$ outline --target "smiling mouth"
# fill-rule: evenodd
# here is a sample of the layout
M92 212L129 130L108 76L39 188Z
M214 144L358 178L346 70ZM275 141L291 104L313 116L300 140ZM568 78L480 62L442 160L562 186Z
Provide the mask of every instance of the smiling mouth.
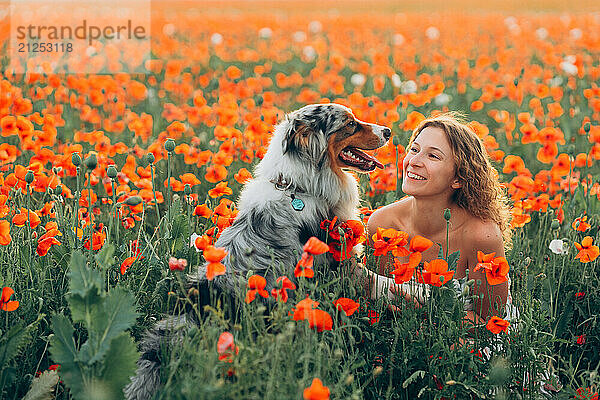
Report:
M407 172L406 175L409 178L416 180L420 180L422 181L427 179L421 176L411 172Z
M353 167L361 171L367 172L371 172L377 168L383 169L383 164L374 157L356 148L352 147L345 147L341 152L338 157L343 163L350 167Z

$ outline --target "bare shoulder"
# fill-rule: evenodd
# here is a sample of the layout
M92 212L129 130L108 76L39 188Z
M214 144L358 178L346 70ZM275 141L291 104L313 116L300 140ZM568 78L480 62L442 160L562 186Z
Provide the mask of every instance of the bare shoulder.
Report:
M408 196L402 199L388 205L382 207L373 212L368 221L368 228L370 232L374 231L378 228L391 228L398 229L402 224L403 215L407 215L407 204Z
M495 222L482 220L472 216L464 228L465 235L464 236L468 244L474 251L481 251L485 253L496 252L497 256L504 256L504 246L502 233L499 226Z

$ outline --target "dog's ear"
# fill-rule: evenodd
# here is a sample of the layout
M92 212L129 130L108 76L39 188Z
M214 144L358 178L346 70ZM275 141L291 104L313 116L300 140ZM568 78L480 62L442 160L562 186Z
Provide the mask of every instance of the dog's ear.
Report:
M289 125L286 132L284 136L283 145L283 154L286 154L286 152L299 148L308 146L309 137L312 131L312 129L309 124L305 121L300 119L295 118L291 118L288 122Z

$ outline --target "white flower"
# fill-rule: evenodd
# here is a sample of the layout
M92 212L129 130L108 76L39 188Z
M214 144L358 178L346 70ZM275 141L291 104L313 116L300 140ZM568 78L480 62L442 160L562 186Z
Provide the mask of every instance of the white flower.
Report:
M548 30L542 26L535 31L536 38L540 40L545 40L548 36Z
M451 96L445 93L442 93L433 98L435 106L443 106L448 105L451 99Z
M292 37L295 42L300 43L306 40L307 36L305 32L303 31L297 31L293 33Z
M315 49L311 46L305 46L303 49L303 55L307 61L313 61L317 54Z
M563 83L564 82L562 77L560 76L555 76L557 77L553 77L549 82L549 85L552 87L557 87L562 85Z
M391 77L392 85L395 87L400 88L402 83L400 76L397 74L393 74Z
M574 28L569 31L569 35L572 39L577 40L582 38L583 34L582 30L578 28Z
M258 32L259 37L262 39L268 39L272 37L272 35L273 31L268 27L263 27L265 28L261 28Z
M195 246L195 242L196 238L201 237L201 235L199 235L194 232L191 236L190 239L190 247L194 247L196 250L196 252L200 252L200 250Z
M365 84L366 80L365 76L364 75L359 73L356 73L352 75L350 79L351 83L355 86L361 86Z
M575 75L578 73L578 69L577 66L567 61L564 61L560 63L560 67L566 74L571 75Z
M440 37L440 33L438 28L432 26L432 27L427 28L425 32L426 37L431 40L436 40Z
M322 29L322 24L320 21L314 20L309 23L308 28L309 32L313 33L317 33L321 31Z
M214 33L213 35L212 33L210 40L213 45L218 45L222 43L223 41L223 36L219 33Z
M169 23L164 25L162 30L165 35L167 36L171 36L175 33L176 29L175 25L171 23Z
M550 242L549 249L555 254L565 255L568 254L568 248L561 239L555 239Z
M405 43L405 38L402 34L398 33L397 33L395 34L394 35L392 41L395 46L400 46Z
M401 93L403 94L407 94L416 93L417 89L417 85L415 81L411 80L410 80L403 82L401 85Z
M512 26L510 25L515 25L517 23L517 19L515 17L511 16L508 17L504 19L504 24L508 27Z

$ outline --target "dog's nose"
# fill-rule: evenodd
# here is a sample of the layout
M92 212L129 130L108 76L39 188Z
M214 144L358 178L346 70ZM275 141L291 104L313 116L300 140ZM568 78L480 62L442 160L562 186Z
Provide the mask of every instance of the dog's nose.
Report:
M385 139L385 140L389 140L389 139L391 136L391 129L387 128L384 128L383 131L383 135Z

